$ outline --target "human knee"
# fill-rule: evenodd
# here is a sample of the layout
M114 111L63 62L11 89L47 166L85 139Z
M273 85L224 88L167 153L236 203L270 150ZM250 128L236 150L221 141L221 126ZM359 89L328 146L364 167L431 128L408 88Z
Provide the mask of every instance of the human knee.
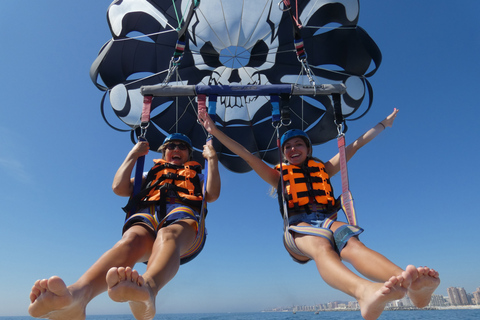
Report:
M353 236L348 240L346 245L345 248L349 248L356 249L364 248L366 246L359 240L358 236Z
M196 233L196 222L191 219L184 219L162 228L158 230L157 235L157 241L164 242L172 241L176 241L179 239L188 239L192 237L194 238Z
M330 241L321 237L315 237L312 242L310 246L310 250L307 250L311 253L309 254L315 261L315 257L323 257L327 254L335 253L336 255L336 251L334 247Z
M347 242L340 252L340 255L344 258L348 259L348 257L352 254L356 254L360 252L367 247L361 242L357 236L352 236Z
M153 241L153 237L149 234L145 233L131 232L128 231L123 234L122 238L117 244L118 247L121 247L127 250L141 250L141 249L146 247L146 242Z
M157 237L157 241L165 242L172 241L176 241L176 240L178 237L178 232L172 228L166 227L168 228L163 228L158 231Z

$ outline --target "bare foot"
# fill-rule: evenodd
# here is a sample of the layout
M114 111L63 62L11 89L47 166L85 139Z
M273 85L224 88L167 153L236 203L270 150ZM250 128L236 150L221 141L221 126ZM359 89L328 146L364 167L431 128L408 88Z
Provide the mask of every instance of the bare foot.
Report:
M62 279L56 276L52 276L50 279L37 280L32 288L30 295L31 303L28 310L29 314L33 317L40 318L45 318L55 320L83 320L86 318L85 311L85 307L76 301Z
M143 277L129 267L118 267L120 268L113 267L107 272L106 279L108 287L108 293L111 299L117 302L129 302L132 313L137 320L150 320L154 318L156 312L155 303L155 297L149 286L145 284Z
M394 277L389 278L389 280L383 284L377 283L372 283L365 291L363 295L364 298L358 299L361 311L362 317L367 320L375 320L380 316L388 302L400 299L404 297L407 291L408 290L401 285L403 280L402 276Z
M415 306L419 308L422 308L426 306L430 303L431 297L434 292L440 283L439 273L433 269L426 267L420 267L416 268L410 264L406 269L405 272L410 273L412 278L411 284L408 288L408 295Z

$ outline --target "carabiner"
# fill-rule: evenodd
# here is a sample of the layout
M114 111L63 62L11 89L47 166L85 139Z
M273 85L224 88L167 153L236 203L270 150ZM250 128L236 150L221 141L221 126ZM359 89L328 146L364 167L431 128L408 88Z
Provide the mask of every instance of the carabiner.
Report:
M284 0L280 0L282 1L279 1L278 5L279 9L283 12L289 11L291 8L290 4L288 2L288 6L287 8ZM284 5L283 10L281 7L282 2Z

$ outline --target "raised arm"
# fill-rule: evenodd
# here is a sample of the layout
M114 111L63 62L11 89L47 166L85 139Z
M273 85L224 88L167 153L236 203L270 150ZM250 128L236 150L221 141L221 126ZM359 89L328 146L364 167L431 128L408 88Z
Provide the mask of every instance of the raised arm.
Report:
M131 177L132 172L138 158L147 154L149 150L149 146L148 142L144 141L140 141L134 146L128 154L124 161L119 168L116 173L112 184L112 188L115 194L122 196L128 197L132 194L133 190L133 184L134 180Z
M391 127L392 126L398 112L398 109L395 108L393 112L383 120L370 129L353 142L345 148L347 161L349 161L357 151L368 143L376 137L381 132L387 127ZM338 152L335 156L325 163L325 168L330 177L339 172L340 168L340 158Z
M201 110L199 113L199 119L207 131L214 136L226 147L231 151L239 156L248 163L249 166L265 181L275 188L277 188L280 175L277 170L269 166L260 159L251 153L244 147L240 144L229 137L217 128L215 124L206 111Z
M212 145L204 145L203 157L207 160L208 164L207 180L206 191L206 202L212 202L217 200L220 194L221 186L221 182L218 165L218 158L216 153Z

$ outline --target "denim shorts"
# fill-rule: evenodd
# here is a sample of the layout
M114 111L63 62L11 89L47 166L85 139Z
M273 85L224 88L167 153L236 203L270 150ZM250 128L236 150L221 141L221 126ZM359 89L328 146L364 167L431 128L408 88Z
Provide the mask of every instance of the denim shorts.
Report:
M290 227L284 232L284 242L285 246L294 260L295 261L302 264L308 262L310 258L303 254L297 247L292 232L314 236L319 236L329 240L333 248L339 253L341 252L351 237L357 236L363 232L363 229L356 226L352 226L347 224L340 226L334 233L328 227L324 227L323 224L328 217L336 221L336 216L332 217L332 213L314 212L308 214L304 212L289 217L289 223ZM300 256L304 256L308 260L299 260L293 257L292 252ZM307 223L311 226L295 226L301 222Z
M321 227L324 221L330 216L331 216L331 213L313 212L309 214L305 212L304 212L289 217L289 225L296 225L301 222L305 222L315 227Z

